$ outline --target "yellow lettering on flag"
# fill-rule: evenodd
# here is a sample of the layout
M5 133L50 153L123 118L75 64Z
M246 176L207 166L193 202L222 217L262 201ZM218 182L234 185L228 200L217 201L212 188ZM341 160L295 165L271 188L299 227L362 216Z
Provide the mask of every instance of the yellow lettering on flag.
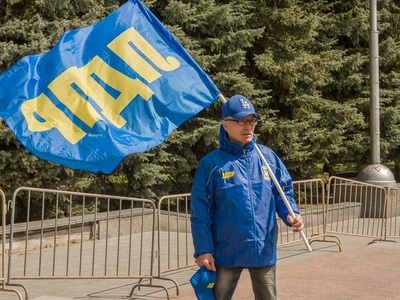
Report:
M91 61L79 68L75 66L69 68L63 72L50 83L48 87L58 100L67 107L70 111L91 129L97 121L104 120L103 115L116 127L121 128L128 122L121 116L122 112L136 96L140 95L146 102L154 93L147 85L137 78L131 78L107 64L106 62L96 55ZM140 55L147 57L155 66L164 71L172 71L179 68L180 64L178 60L172 57L163 58L135 29L129 28L108 44L109 48L129 65L136 72L149 83L161 77L160 73ZM62 110L55 106L53 102L43 93L37 97L24 102L21 107L22 112L28 124L29 131L40 132L56 128L70 143L75 144L81 140L87 133L76 125ZM105 84L119 93L115 99L105 88ZM100 107L102 115L94 108L89 99L93 100ZM141 53L141 55L129 45L130 41ZM35 113L44 120L38 120Z
M45 94L41 94L36 98L24 102L21 106L21 110L27 122L28 129L33 132L40 132L49 130L55 127L70 143L75 144L87 134L72 122L64 113L63 111L56 107L50 99ZM43 122L38 120L33 113L37 113L39 117L43 119Z
M154 93L143 83L137 79L133 79L127 76L106 64L100 57L95 56L90 62L81 68L71 67L65 71L52 82L50 83L49 87L61 102L67 106L78 117L90 127L94 126L95 122L103 119L93 106L74 89L71 84L74 83L81 89L86 96L92 98L100 107L104 115L112 124L118 128L122 127L126 124L126 120L119 115L125 107L139 94L147 101ZM121 93L115 100L91 75L96 75L109 86Z
M76 67L70 67L52 81L48 86L58 99L61 102L67 107L81 120L90 127L93 127L98 120L102 120L101 116L87 100L80 95L72 85L73 82L88 96L92 95L88 81L93 80L90 76L86 76L85 67L79 69Z
M159 68L164 71L172 71L179 68L180 64L178 60L172 57L168 57L165 59L158 53L156 49L133 28L129 28L122 33L110 43L109 42L108 47L131 67L136 72L148 82L150 83L162 76L158 71L157 71L138 53L128 44L132 42L135 47L146 57Z
M82 68L86 78L88 76L87 83L90 90L90 96L100 107L105 117L118 128L122 127L126 124L126 120L120 115L123 110L138 94L146 101L154 94L153 91L138 79L133 79L116 70L108 65L97 56L83 68ZM120 92L119 96L117 98L113 98L101 85L89 76L93 73L95 74L104 82L111 87Z

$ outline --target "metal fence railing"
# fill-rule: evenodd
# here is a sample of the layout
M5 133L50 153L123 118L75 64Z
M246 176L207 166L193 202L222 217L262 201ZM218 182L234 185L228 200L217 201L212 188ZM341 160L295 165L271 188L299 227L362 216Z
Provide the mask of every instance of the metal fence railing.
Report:
M190 192L185 194L171 195L160 198L158 205L158 248L157 252L158 258L158 275L160 276L164 273L188 267L195 265L193 255L194 250L191 233L190 222ZM326 234L325 229L326 210L325 205L325 187L324 182L320 179L314 179L293 182L296 200L301 212L305 226L304 232L307 238L312 242L335 242L341 250L340 240L334 236ZM301 237L299 233L293 233L291 229L285 225L278 219L279 232L278 239L278 246L302 242ZM337 239L332 241L328 240L327 237L332 237Z
M327 218L327 232L370 237L374 239L381 239L385 233L385 227L387 200L387 189L382 186L378 186L349 179L337 177L331 177L328 183L328 193Z
M29 299L29 293L25 286L14 282L18 280L63 279L132 279L133 287L129 295L132 296L136 288L151 287L163 289L169 298L168 290L164 284L156 284L156 280L171 280L179 295L179 288L176 280L162 276L168 272L194 266L193 248L190 223L190 193L165 196L160 198L157 204L152 200L146 199L82 193L55 190L21 187L15 191L10 202L11 211L7 210L4 193L0 190L2 201L2 252L1 261L2 267L0 292L14 292L22 300L22 295L18 290L8 288L14 286L24 289L25 299ZM341 242L336 234L343 234L370 237L375 241L391 241L396 238L400 238L400 188L393 187L389 188L338 177L331 177L326 185L321 179L293 181L296 200L301 212L305 226L304 232L308 242L328 242L335 243L341 252ZM278 247L303 242L299 233L295 234L278 217ZM8 240L9 246L6 254L6 216L10 219Z
M24 299L23 298L20 292L17 290L9 288L10 284L6 284L6 267L8 260L7 261L6 250L6 223L7 211L8 211L4 192L0 189L1 203L1 208L2 206L1 215L2 224L1 229L1 250L2 248L1 255L1 272L0 281L1 283L0 292L11 292L16 294L20 300ZM27 292L25 288L26 295L24 296L27 296Z
M190 224L190 193L186 193L184 194L172 195L161 197L158 203L158 249L157 253L158 261L158 275L160 276L166 272L183 268L194 265L193 251L194 251L192 240Z
M153 286L163 288L169 297L167 289L162 285L153 284L154 267L156 208L154 201L146 199L43 189L21 187L14 192L11 218L8 275L8 282L26 279L126 279L139 280L132 289L131 296L136 288ZM13 224L16 216L25 222ZM146 279L149 283L143 284Z
M311 245L314 242L329 242L337 244L341 251L341 241L336 236L327 234L325 229L326 225L326 208L325 185L323 179L311 179L309 180L304 180L294 181L293 184L296 202L301 212L301 213L305 227L303 230ZM296 242L301 242L302 240L299 233L293 233L291 229L285 225L283 223L279 218L278 220L279 230L278 243L278 247L290 244Z
M382 237L382 241L393 241L392 238L400 238L400 187L396 188L397 187L389 187L387 193L388 197L387 199L385 227L384 233Z

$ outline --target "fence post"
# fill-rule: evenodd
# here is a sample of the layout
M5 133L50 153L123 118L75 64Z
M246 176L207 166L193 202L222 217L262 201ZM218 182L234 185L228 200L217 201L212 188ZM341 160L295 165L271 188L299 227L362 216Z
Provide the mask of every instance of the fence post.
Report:
M4 192L0 189L0 194L2 201L2 216L1 214L2 220L2 255L1 257L2 271L1 275L0 280L2 284L0 291L11 292L17 294L18 298L22 300L23 298L20 292L16 290L7 288L6 283L6 258L7 260L6 251L6 223L7 209L5 196Z

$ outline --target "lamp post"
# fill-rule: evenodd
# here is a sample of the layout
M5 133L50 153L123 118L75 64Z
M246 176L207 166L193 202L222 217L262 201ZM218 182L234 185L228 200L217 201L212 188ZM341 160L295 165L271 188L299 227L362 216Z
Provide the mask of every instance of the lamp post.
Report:
M388 186L396 183L393 175L389 168L380 164L380 130L379 107L379 43L377 25L377 0L370 0L370 47L369 45L370 53L370 122L371 144L371 163L373 164L367 166L357 174L357 179L360 181L366 182L378 185Z
M371 160L372 164L380 164L380 130L379 107L379 43L377 27L377 0L371 0L370 15L370 43L369 47L370 51L370 120L371 142Z

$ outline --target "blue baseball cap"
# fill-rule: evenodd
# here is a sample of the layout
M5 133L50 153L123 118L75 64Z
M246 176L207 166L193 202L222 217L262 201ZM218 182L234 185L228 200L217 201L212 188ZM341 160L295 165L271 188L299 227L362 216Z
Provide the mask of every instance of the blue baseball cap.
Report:
M222 119L224 119L229 116L230 116L235 119L242 119L250 115L255 115L260 121L261 117L262 116L255 112L255 110L253 104L248 99L241 95L236 95L231 97L229 101L225 102L223 106L222 107Z
M194 289L197 299L202 300L213 300L215 299L213 291L213 288L216 281L217 276L215 271L211 271L209 270L204 266L202 266L202 267L198 269L194 275L190 278L190 281Z

